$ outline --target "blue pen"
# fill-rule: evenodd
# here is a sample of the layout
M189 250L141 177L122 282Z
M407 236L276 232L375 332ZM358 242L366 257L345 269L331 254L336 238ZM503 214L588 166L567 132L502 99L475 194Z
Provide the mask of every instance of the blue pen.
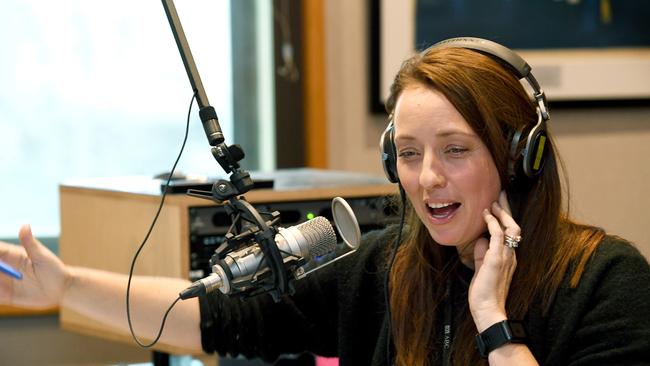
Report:
M0 261L0 272L2 272L19 280L23 277L22 273L21 273L2 261Z

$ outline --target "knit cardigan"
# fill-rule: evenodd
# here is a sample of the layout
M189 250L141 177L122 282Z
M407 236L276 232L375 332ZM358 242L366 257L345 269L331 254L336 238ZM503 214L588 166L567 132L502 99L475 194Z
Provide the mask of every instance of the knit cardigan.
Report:
M276 303L267 294L244 300L226 297L218 292L200 298L202 345L205 352L233 356L258 357L270 362L282 355L307 351L324 356L338 356L342 366L387 365L387 329L384 284L388 244L396 231L394 227L366 234L357 252L332 265L315 272L306 278L295 282L295 294ZM525 320L525 326L529 339L527 344L540 365L650 365L650 268L646 259L630 244L620 239L608 236L599 246L589 261L577 288L569 288L568 273L558 291L549 312L543 314L539 306L532 306Z

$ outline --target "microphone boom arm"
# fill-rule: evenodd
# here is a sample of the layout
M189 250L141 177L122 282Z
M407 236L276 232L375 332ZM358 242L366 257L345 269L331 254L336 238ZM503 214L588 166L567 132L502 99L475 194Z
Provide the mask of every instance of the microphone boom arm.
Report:
M186 38L179 18L173 0L162 0L163 6L192 88L197 100L200 118L214 157L226 173L233 173L230 178L233 188L232 196L244 193L253 188L254 184L248 173L240 169L239 162L244 158L245 154L239 145L227 146L218 119L215 109L210 105ZM224 198L218 197L223 200L230 198L229 196Z
M267 292L271 294L275 301L279 301L281 295L294 292L290 282L290 270L285 269L285 262L274 239L278 231L275 226L279 219L279 212L270 213L272 219L267 222L241 195L253 188L254 183L248 172L240 168L239 163L245 156L242 148L238 145L227 146L214 108L210 105L181 24L173 0L161 0L191 85L199 107L199 114L214 157L226 173L230 173L229 181L221 179L214 183L211 192L195 190L188 190L188 195L211 200L225 204L226 209L233 221L232 228L236 233L228 233L224 242L217 250L211 262L222 260L225 255L241 247L252 239L259 244L270 272L256 273L248 280L240 286L235 284L239 293L250 295ZM300 258L287 260L300 264L305 261ZM293 263L289 268L295 268Z
M205 131L211 146L216 146L224 141L224 137L215 112L213 107L209 106L209 102L196 66L173 1L174 0L162 0L163 5L184 65L193 90L196 94L196 97ZM203 120L204 115L210 119Z

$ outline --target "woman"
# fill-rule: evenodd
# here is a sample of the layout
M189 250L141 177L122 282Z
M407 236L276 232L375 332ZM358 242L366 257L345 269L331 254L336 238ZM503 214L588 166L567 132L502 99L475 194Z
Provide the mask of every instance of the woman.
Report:
M593 364L622 364L621 350L635 347L622 341L626 331L615 324L627 320L614 306L627 307L626 301L609 298L612 313L608 314L592 297L584 297L580 290L594 294L604 288L589 287L588 282L608 277L608 261L629 260L645 275L638 283L630 270L627 279L644 289L640 295L648 300L648 264L624 242L605 235L601 229L580 225L568 219L561 209L562 198L557 159L552 141L542 134L545 146L543 167L529 177L523 171L520 150L525 148L525 138L513 147L510 140L521 130L526 131L541 123L545 103L533 104L520 84L510 64L490 53L477 51L472 43L486 40L448 40L405 62L396 78L388 107L394 118L394 140L397 174L412 207L408 225L410 229L391 270L391 309L398 364L426 366L431 351L444 358L439 313L428 310L444 308L449 287L430 285L461 282L460 297L452 300L456 337L448 354L455 365L474 365L480 363L479 352L473 349L475 334L504 319L526 320L528 344L508 344L489 353L490 364L536 364L536 360L551 365L592 360ZM589 311L604 311L594 322L599 321L599 334L580 316ZM504 190L516 202L517 214L513 220L504 193L496 200L499 190ZM462 284L464 267L476 270L469 286ZM638 363L649 361L640 349L648 350L649 342L639 342ZM640 318L637 330L647 339L649 322ZM503 245L521 234L517 249ZM490 240L480 237L487 223ZM637 310L648 316L648 305ZM623 277L610 281L626 281Z
M358 252L296 283L296 294L277 303L262 295L243 302L217 294L183 302L172 312L160 342L193 350L259 356L271 361L283 353L309 352L339 357L342 365L477 365L560 365L647 364L650 351L650 270L647 262L628 242L606 235L602 230L571 222L561 208L562 196L555 148L544 127L548 114L541 90L535 92L536 102L532 102L519 81L519 69L498 56L509 51L493 45L487 52L471 43L449 42L431 48L407 60L396 77L388 105L392 121L382 142L389 179L399 183L407 199L407 223L367 234ZM0 245L0 258L26 273L22 282L1 278L0 302L32 306L58 304L128 330L123 303L125 276L64 265L34 240L28 227L21 229L21 241L27 252L12 246ZM131 295L136 331L145 338L154 338L162 311L188 283L184 281L137 277Z

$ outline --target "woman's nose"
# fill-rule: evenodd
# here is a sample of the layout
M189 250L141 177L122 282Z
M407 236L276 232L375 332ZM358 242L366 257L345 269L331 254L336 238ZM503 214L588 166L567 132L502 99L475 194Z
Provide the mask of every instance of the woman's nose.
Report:
M425 157L421 168L419 184L425 189L438 188L446 186L446 180L443 167L441 163L437 158L433 157Z

